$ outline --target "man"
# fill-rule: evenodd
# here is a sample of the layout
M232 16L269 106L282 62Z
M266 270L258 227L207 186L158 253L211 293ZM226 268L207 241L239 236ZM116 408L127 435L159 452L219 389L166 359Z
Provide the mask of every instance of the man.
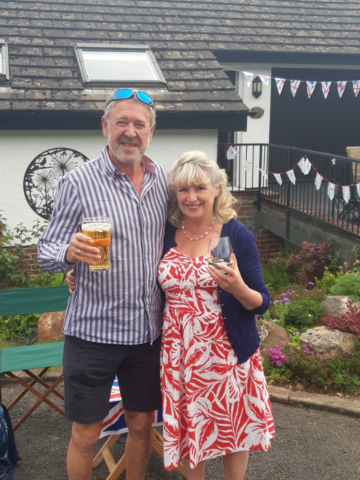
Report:
M87 480L91 478L93 451L101 430L103 418L107 415L111 386L117 373L129 432L126 445L126 479L131 480L143 479L151 449L151 411L161 407L160 376L160 349L161 297L157 282L157 268L162 252L168 197L165 168L144 156L155 129L155 112L151 97L144 92L120 89L108 98L102 120L103 134L109 143L97 159L90 161L68 174L59 184L52 217L38 244L38 257L41 268L47 271L66 271L73 268L76 279L76 290L69 300L64 323L65 343L64 351L65 415L73 424L67 459L69 480ZM82 217L110 216L112 224L112 233L109 270L98 272L88 270L100 257L98 249L92 246L92 240L80 232Z

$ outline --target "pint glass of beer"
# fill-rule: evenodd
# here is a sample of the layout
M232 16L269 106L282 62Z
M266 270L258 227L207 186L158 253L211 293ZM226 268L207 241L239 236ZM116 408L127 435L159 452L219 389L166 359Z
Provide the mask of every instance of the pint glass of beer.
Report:
M82 233L87 236L93 239L93 243L92 246L96 247L100 250L101 259L97 261L95 265L89 265L91 271L95 271L106 270L110 268L109 258L111 237L111 222L109 217L90 217L88 218L84 218L82 222Z

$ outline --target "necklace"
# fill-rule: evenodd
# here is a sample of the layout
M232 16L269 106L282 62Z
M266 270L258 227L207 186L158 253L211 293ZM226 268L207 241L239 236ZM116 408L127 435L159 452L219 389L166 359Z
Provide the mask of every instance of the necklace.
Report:
M183 233L186 237L187 238L192 241L196 241L203 238L205 236L209 233L213 226L215 222L216 218L214 215L214 217L210 227L209 228L204 234L197 238L191 238L186 234L185 229L184 223L185 221L185 217L183 218L181 227L183 232Z

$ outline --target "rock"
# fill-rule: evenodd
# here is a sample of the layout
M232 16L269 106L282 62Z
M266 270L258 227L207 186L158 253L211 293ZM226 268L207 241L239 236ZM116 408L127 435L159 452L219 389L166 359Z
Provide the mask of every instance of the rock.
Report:
M344 296L329 296L322 302L322 306L324 307L324 315L329 315L333 317L339 317L341 314L345 314L348 309L347 307L347 303L349 299L348 297Z
M44 313L40 318L38 322L38 342L60 341L64 339L64 335L62 333L63 322L64 322L65 311L60 311L56 312Z
M355 354L355 343L356 339L355 335L349 333L345 333L338 330L323 326L319 326L308 330L300 335L300 340L305 343L313 345L313 350L316 354L320 354L324 359L337 358L343 359L351 357Z
M260 337L261 343L261 353L262 361L270 362L269 349L272 348L277 347L281 341L284 345L289 342L291 337L289 333L283 328L273 323L268 322L264 320L259 320L257 323L257 329Z
M299 383L300 384L296 384L295 389L296 390L300 391L304 391L305 390L305 386L303 384Z

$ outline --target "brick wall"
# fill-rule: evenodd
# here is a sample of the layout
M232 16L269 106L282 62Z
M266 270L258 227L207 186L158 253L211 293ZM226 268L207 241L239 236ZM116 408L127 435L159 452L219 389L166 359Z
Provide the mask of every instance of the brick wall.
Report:
M37 274L40 272L40 269L34 267L35 262L36 264L37 258L37 249L35 248L31 248L27 247L29 248L25 248L26 251L29 255L27 262L28 264L24 269L33 271L32 272L32 273Z
M253 212L257 212L257 205L253 203L257 201L257 194L251 192L235 193L233 197L237 198L238 202L234 207L238 214L238 220L245 224L252 232L254 234L259 253L261 260L266 261L271 258L272 254L284 249L285 242L282 238L271 232L263 228L259 229L255 227Z

